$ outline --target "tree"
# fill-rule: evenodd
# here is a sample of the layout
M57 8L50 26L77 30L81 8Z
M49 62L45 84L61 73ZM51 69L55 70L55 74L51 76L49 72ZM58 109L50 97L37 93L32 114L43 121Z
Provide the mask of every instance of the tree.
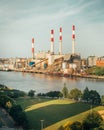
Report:
M28 93L28 96L32 97L30 98L34 97L36 91L32 90L31 89Z
M101 99L101 102L103 106L104 104L104 94Z
M10 112L10 114L16 122L18 125L22 125L24 129L29 129L29 126L26 114L25 113L20 105L13 105L15 106L11 107L9 114Z
M66 86L66 83L64 83L64 86L62 90L63 97L66 98L68 97L68 90Z
M19 105L15 105L13 106L12 106L10 110L10 115L14 118L12 119L17 120L18 116L18 114L22 112L23 111L21 106Z
M1 94L0 97L0 106L4 107L5 108L9 108L7 104L9 103L7 102L11 103L9 105L13 106L12 105L14 104L14 100L13 99L9 97L4 94Z
M82 130L82 124L80 122L76 121L74 122L69 126L70 130Z
M76 100L79 100L77 99L81 98L82 94L81 90L80 90L76 88L74 89L72 89L69 94L69 98Z
M88 87L86 87L83 92L82 97L82 99L88 102L89 100L89 93L90 95Z
M95 90L91 90L89 93L89 97L90 103L94 104L95 105L99 105L101 103L101 99L99 93Z
M103 76L104 74L104 67L96 67L95 74L101 76Z
M59 97L60 96L60 92L58 91L51 91L47 93L46 92L46 96L54 98L55 97Z
M83 126L84 130L89 130L100 126L103 120L101 116L98 112L94 111L90 111L92 112L88 113L83 121Z
M90 103L95 105L99 105L101 102L101 98L99 94L96 90L92 90L88 91L90 90L86 87L82 95L82 99Z

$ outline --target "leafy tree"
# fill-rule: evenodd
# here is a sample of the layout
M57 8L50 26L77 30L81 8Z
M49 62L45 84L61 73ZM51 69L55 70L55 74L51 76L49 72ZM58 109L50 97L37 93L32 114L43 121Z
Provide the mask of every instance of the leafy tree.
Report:
M13 105L15 106L11 107L10 112L11 117L12 116L14 120L17 120L18 116L18 114L22 112L23 111L21 106L19 105Z
M81 90L80 90L76 88L74 89L72 89L69 94L69 98L76 100L79 100L77 99L81 98L82 94Z
M80 122L76 121L74 122L69 126L70 130L82 130L82 124Z
M22 125L24 129L28 129L29 127L28 121L25 113L22 109L23 108L19 105L13 105L15 106L11 107L9 114L10 112L10 114L16 122L18 125Z
M104 74L104 67L96 67L95 74L101 76L103 76Z
M0 84L0 90L10 90L6 85L2 84Z
M89 93L89 97L90 103L94 104L95 105L99 105L101 103L101 99L99 93L95 90L91 90Z
M91 130L92 129L100 126L103 120L101 116L98 112L94 111L90 111L92 112L88 113L83 121L83 126L84 130Z
M5 107L3 108L7 108L7 102L10 102L12 107L13 103L14 105L14 100L7 96L3 94L1 94L0 97L0 106Z
M90 93L88 88L87 86L83 92L82 97L82 99L88 102L89 100L89 95Z
M99 94L96 90L92 90L88 91L90 90L86 87L82 95L82 99L85 100L90 103L95 105L99 105L101 102L101 98Z
M104 94L101 99L101 102L103 106L104 104Z
M60 96L60 92L58 91L51 91L47 93L46 92L46 96L53 97L51 98L58 97Z
M64 86L62 90L63 97L66 98L68 97L68 90L66 86L66 83L64 83Z
M34 97L36 91L32 90L31 89L28 93L28 96L32 97L30 98Z
M42 97L46 96L46 94L44 93L38 93L37 96Z
M59 94L60 99L62 96L63 98L63 95L61 91Z

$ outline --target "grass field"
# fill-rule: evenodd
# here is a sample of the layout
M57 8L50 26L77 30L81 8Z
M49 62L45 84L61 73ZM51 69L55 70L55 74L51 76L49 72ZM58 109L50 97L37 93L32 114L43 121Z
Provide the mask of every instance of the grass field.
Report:
M62 125L64 125L70 122L71 123L75 121L80 121L80 122L84 119L86 114L92 110L88 110L84 112L83 112L71 117L65 119L61 121L54 123L56 124L51 125L44 129L47 130L58 130L58 128ZM99 111L100 110L104 110L104 106L101 106L93 108L93 110Z
M37 98L31 98L25 97L27 98L18 98L16 101L16 103L21 105L24 110L28 108L30 106L36 104L42 103L48 101L52 101L52 99L48 99L44 98L43 99Z
M44 99L32 99L29 98L25 99L19 99L17 100L17 104L20 104L26 112L26 113L28 117L31 128L34 128L34 130L40 130L41 128L41 120L44 120L44 124L45 130L57 130L57 129L60 125L64 124L69 121L82 120L85 114L89 109L90 111L91 106L88 104L77 102L76 102L69 100L64 100L56 99L58 100ZM94 109L100 110L104 109L104 107L95 108Z

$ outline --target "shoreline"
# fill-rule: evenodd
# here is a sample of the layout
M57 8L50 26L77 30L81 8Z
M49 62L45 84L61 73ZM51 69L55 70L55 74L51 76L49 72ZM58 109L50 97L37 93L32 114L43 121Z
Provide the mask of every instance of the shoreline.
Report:
M76 74L71 74L59 72L47 72L44 70L31 70L33 71L29 70L7 70L9 71L4 70L0 70L1 71L10 72L14 72L12 71L17 72L30 73L36 73L48 75L55 76L63 77L76 78L84 78L93 79L97 79L104 80L104 76L88 75Z

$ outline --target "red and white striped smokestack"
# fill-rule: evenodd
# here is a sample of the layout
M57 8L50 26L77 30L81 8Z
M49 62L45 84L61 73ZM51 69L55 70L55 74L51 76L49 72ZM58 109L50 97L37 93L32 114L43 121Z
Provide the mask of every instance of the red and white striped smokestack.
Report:
M34 38L32 38L32 57L34 60Z
M75 54L75 25L73 25L72 28L72 54Z
M52 28L51 33L51 54L54 54L54 30Z
M62 27L60 27L60 31L59 38L59 54L62 54Z

